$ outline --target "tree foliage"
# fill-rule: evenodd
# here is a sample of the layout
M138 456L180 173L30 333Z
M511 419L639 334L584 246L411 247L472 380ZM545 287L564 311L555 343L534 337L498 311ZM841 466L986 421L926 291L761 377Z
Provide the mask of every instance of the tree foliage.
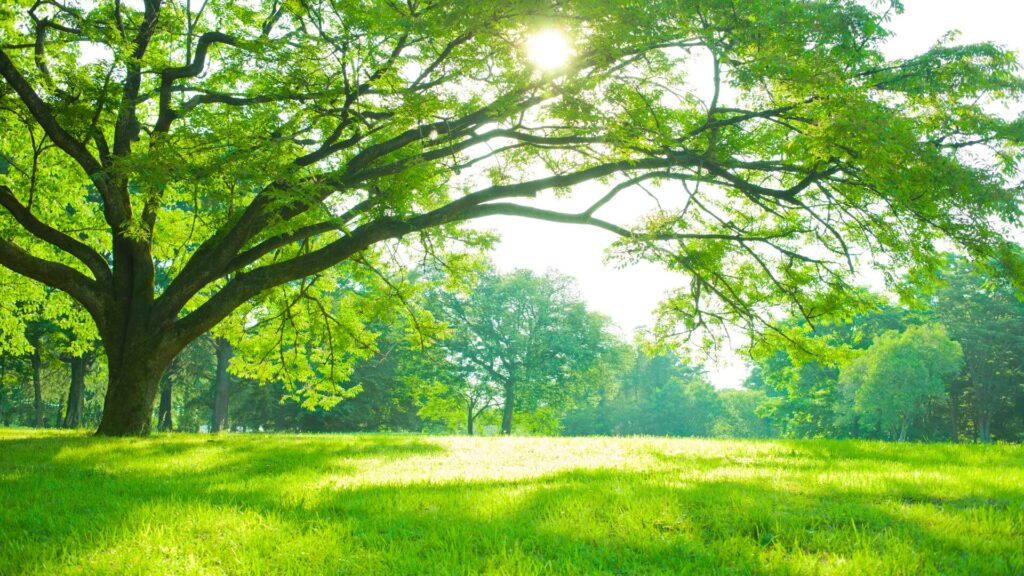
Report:
M502 433L512 433L513 413L518 409L535 413L543 408L554 417L570 405L604 365L613 359L616 343L608 332L609 322L606 318L586 310L569 278L551 273L539 277L523 269L508 274L486 273L466 297L444 292L435 293L433 303L436 314L450 322L451 334L439 342L449 353L451 361L461 368L466 406L462 411L500 405L503 413Z
M975 257L999 260L1006 270L1021 270L1019 255L1008 249L1003 232L1019 218L1020 189L1015 182L1023 123L988 114L988 105L1018 98L1023 88L1014 56L992 44L957 46L947 38L919 56L890 62L881 54L887 17L900 3L876 3L879 12L852 1L653 0L641 3L600 0L370 1L207 3L144 0L140 7L115 0L63 3L16 0L0 7L0 159L0 265L68 294L90 314L104 343L109 379L101 433L145 434L161 374L181 348L242 308L277 314L283 291L301 291L326 273L358 299L358 267L388 268L395 245L440 253L456 239L477 245L484 240L457 227L467 220L500 214L601 227L619 236L612 252L621 259L650 259L684 275L684 286L663 305L662 336L713 343L719 327L737 324L772 330L777 310L788 310L814 322L864 308L851 289L856 261L876 265L891 276L904 268L932 271L939 260L935 241L948 240ZM523 47L534 33L553 28L570 39L575 52L563 67L544 72L529 62ZM607 191L579 213L541 208L532 200L548 192L564 195L583 182L599 182ZM660 199L640 222L617 222L609 206L643 189ZM354 312L338 320L358 335L366 319Z
M928 302L936 319L948 328L950 337L959 342L963 349L965 387L952 386L954 406L964 401L978 439L984 442L991 441L993 423L997 426L1001 438L1012 438L1023 430L1015 430L1004 425L1013 420L1015 406L1024 407L1024 302L1018 299L1011 285L997 277L986 277L963 260L953 259L942 273L943 282Z
M607 386L598 402L593 405L582 405L566 417L566 433L578 435L608 434L615 435L711 436L725 414L719 395L706 380L701 369L684 363L672 352L649 353L642 345L633 349L630 361L617 376L617 386ZM718 426L723 435L740 435L737 431Z
M905 440L912 423L923 414L927 400L946 395L946 385L963 368L963 354L960 344L949 339L944 326L931 324L910 327L902 333L888 332L883 334L861 355L843 366L840 376L841 384L853 391L855 409L871 424L875 424L889 431L901 441Z

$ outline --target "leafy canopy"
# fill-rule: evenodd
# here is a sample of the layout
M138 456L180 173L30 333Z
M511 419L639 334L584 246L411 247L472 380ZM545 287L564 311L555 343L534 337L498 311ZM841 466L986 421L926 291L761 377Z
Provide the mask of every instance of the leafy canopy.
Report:
M920 57L891 61L882 56L887 15L900 9L899 2L807 1L580 0L368 1L327 0L209 3L151 0L136 3L15 0L0 7L0 158L0 265L71 294L92 315L117 364L125 362L114 345L126 335L149 341L164 359L244 305L273 313L268 290L334 270L344 291L360 273L335 269L340 262L388 267L398 238L410 249L436 254L457 238L478 246L484 239L454 226L465 220L500 214L598 226L618 235L616 257L657 261L688 279L664 306L663 337L712 336L719 327L740 322L755 330L786 308L814 321L867 306L850 291L857 262L892 271L936 266L936 240L949 240L971 255L999 258L1008 270L1021 270L1002 233L1019 220L1021 192L1016 180L1023 123L988 113L992 104L1018 99L1023 87L1015 57L993 44L955 45L948 37ZM542 71L530 63L525 48L533 34L553 28L572 41L573 53L564 66ZM546 192L567 193L583 182L599 182L607 191L579 211L558 212L530 202ZM616 202L646 203L642 189L658 200L640 222L614 221Z

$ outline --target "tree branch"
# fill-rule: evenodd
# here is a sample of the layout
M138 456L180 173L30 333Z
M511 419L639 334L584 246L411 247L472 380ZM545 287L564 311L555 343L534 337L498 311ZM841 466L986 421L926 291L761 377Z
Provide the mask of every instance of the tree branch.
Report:
M74 159L90 177L96 179L101 177L102 168L99 162L89 153L84 144L69 134L54 117L52 112L30 85L4 51L0 48L0 74L15 91L28 109L32 116L56 145Z
M8 186L0 185L0 206L4 207L24 229L38 238L71 255L87 266L94 276L101 284L108 285L111 279L111 272L105 259L89 246L46 224L34 216L30 210L20 203Z
M146 53L150 41L156 30L156 26L160 11L162 0L144 0L145 8L143 20L133 42L135 48L127 64L126 76L123 85L122 99L115 126L114 149L114 156L125 157L130 153L132 141L136 139L139 131L138 121L136 115L136 108L138 104L142 73L141 62Z
M97 286L97 282L71 267L34 256L12 242L0 238L0 264L14 272L65 292L81 304L90 314L101 329L105 325L106 301L101 288Z
M170 102L172 97L174 84L176 80L198 76L204 70L209 47L215 43L237 46L237 42L234 37L220 32L207 32L200 36L196 46L196 50L193 60L185 66L165 69L161 74L161 83L159 91L159 115L154 127L154 132L166 132L178 115L171 107Z

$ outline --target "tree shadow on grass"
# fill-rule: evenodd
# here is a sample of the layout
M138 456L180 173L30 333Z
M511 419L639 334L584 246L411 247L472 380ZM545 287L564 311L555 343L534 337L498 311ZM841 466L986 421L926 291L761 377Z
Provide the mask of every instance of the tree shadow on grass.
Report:
M41 438L0 443L1 526L0 573L103 572L273 574L428 574L489 573L550 574L811 574L828 569L841 573L1021 573L1024 563L1012 538L984 538L999 522L962 534L942 528L962 522L966 528L986 514L1011 517L1024 501L1022 493L983 488L971 496L929 501L944 496L893 483L881 493L852 490L837 493L812 481L793 486L810 469L777 469L778 460L741 463L778 472L779 482L747 477L695 480L687 472L722 469L721 457L660 458L655 466L637 470L571 468L512 480L489 478L449 478L439 482L401 476L403 470L448 457L444 445L410 436L264 437L205 438L195 437L124 442L83 438ZM359 482L367 472L381 472L386 481Z
M117 540L144 526L175 525L175 507L194 505L268 511L294 504L295 498L287 499L285 487L300 485L325 474L341 475L353 473L362 463L375 459L398 459L445 452L441 445L413 437L369 436L320 437L310 436L171 436L146 439L110 439L62 435L0 439L0 574L47 573L45 561L81 555L98 546L117 547ZM163 508L167 517L137 517L138 510L153 505Z
M832 494L826 489L783 490L749 481L715 480L671 484L670 478L647 473L600 470L573 470L523 481L407 486L398 494L393 487L368 487L341 492L319 506L343 517L358 518L369 534L401 534L403 553L391 559L383 573L421 573L424 566L414 559L437 556L436 550L462 550L456 557L436 560L437 573L465 572L619 574L813 574L828 568L848 574L885 573L1020 574L1024 568L1018 540L991 541L984 529L971 536L969 525L975 516L1021 509L1021 494L1014 501L998 497L947 499L937 506L932 502L908 502L897 489L881 498L875 493ZM371 520L381 501L391 502L384 522ZM508 502L498 510L487 502ZM947 530L961 521L966 524L959 529ZM930 519L946 526L928 525Z
M1024 445L990 445L931 443L900 443L885 441L847 440L778 440L771 442L797 456L807 456L819 461L841 460L845 463L861 463L869 465L897 465L909 467L930 468L957 466L991 470L1004 469L1018 469L1024 458Z

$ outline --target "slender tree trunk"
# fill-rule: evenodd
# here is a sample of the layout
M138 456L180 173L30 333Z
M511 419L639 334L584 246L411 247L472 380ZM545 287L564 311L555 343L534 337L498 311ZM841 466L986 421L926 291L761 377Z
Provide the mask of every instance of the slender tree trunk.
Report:
M510 435L512 431L512 424L515 399L515 385L510 383L505 385L504 390L504 400L501 430L501 435Z
M991 415L987 413L980 415L978 429L980 443L991 443L991 434L990 430L991 426Z
M172 406L172 393L173 383L170 378L164 378L162 379L157 421L158 431L165 432L173 431Z
M0 384L0 414L2 414L2 426L10 427L13 415L10 409L9 402L5 393L5 387ZM8 365L8 359L5 355L0 361L0 379L6 376Z
M467 434L471 436L474 435L474 407L472 403L469 403L467 411Z
M959 443L959 395L954 388L951 392L949 402L950 403L951 433L951 443Z
M902 422L898 439L899 442L903 442L906 441L908 433L910 426L910 419L905 417Z
M5 392L5 388L2 384L7 372L7 357L5 356L0 357L0 421L4 427L9 426L10 416L7 407L7 401Z
M37 341L34 345L33 352L31 356L32 378L34 394L34 428L42 428L44 424L43 406L41 384L41 355L40 346Z
M992 415L996 405L996 401L993 388L994 384L993 380L998 377L995 373L987 372L984 379L979 378L978 382L974 387L975 393L974 398L975 410L974 408L975 417L976 439L982 443L991 443L991 435L990 431L991 425Z
M216 432L228 429L228 410L231 382L230 375L227 370L233 351L229 342L222 338L216 338L215 347L217 363L215 385L215 393L211 431Z
M67 408L62 426L65 428L77 428L81 426L84 407L84 397L85 383L87 372L87 359L84 357L72 357L69 362L71 371L71 380L68 395L67 404Z

